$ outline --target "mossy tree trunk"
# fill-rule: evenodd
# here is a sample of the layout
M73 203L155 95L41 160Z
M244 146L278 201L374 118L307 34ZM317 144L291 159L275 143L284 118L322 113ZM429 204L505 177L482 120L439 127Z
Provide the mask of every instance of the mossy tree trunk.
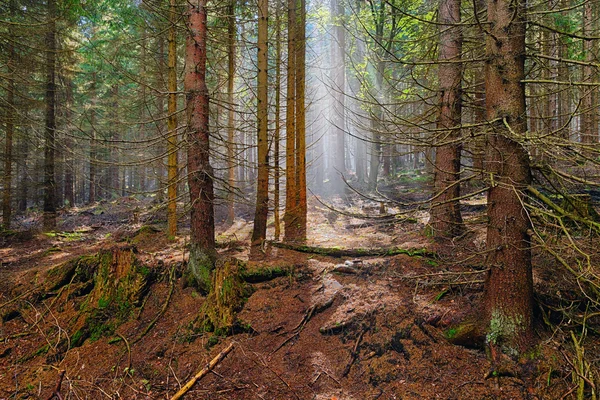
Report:
M209 291L211 282L211 277L216 257L214 227L214 207L213 170L209 161L209 98L206 83L206 63L207 21L206 2L202 0L188 2L188 10L186 23L188 34L186 46L186 64L185 83L188 129L187 133L188 145L188 182L191 202L190 253L188 265L189 275L202 290Z
M488 25L490 30L486 38L487 58L485 76L487 117L493 131L488 135L486 171L491 177L488 195L487 263L490 269L485 286L483 313L487 345L511 356L519 356L533 345L533 283L529 232L531 224L524 206L525 200L524 189L531 183L531 177L529 156L519 141L527 129L524 84L525 37L526 27L524 3L507 0L488 0Z

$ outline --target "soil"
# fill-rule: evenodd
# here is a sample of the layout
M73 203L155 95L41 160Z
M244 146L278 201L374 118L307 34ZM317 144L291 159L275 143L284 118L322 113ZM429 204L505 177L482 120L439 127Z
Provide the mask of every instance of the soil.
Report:
M34 232L41 216L32 214L20 220L21 230L34 233L6 236L0 244L0 316L0 399L51 399L55 391L63 399L168 399L231 342L234 350L185 395L190 399L543 399L576 398L572 374L574 356L568 332L539 325L538 333L541 344L534 373L488 378L491 366L485 351L453 345L446 340L445 330L474 311L482 296L483 262L477 255L483 244L483 227L474 224L466 243L451 249L441 248L424 235L427 214L416 208L401 218L362 219L357 214L379 216L381 211L392 214L400 210L356 197L310 204L308 245L326 247L427 249L440 254L437 258L404 255L345 259L309 254L267 246L262 260L250 260L247 268L286 267L288 274L252 285L252 291L238 317L247 328L245 332L219 337L190 330L206 297L184 283L187 235L185 224L177 238L167 238L163 233L164 211L157 211L148 202L126 198L62 212L58 234L50 236ZM88 338L79 347L71 344L73 325L85 303L87 293L72 282L61 290L36 293L51 268L82 255L91 255L124 242L136 248L136 258L152 271L153 282L140 304L106 334ZM218 228L219 253L247 261L251 222L238 218L232 226ZM538 258L536 268L537 293L548 293L553 264ZM585 344L594 358L594 339L591 335ZM404 199L417 200L410 189L405 189ZM472 219L480 218L475 204ZM343 209L345 214L336 213L332 208ZM158 229L141 228L149 224Z

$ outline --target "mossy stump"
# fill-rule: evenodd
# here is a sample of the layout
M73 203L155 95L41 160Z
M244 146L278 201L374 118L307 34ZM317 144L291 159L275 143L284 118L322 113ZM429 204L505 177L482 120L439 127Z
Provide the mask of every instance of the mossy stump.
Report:
M103 336L112 334L117 326L129 318L134 308L138 306L151 280L150 270L139 262L135 255L135 248L129 244L100 250L96 255L85 258L86 274L93 283L93 288L81 306L79 313L69 328L72 333L68 346L73 347L81 346L87 338L95 340ZM66 350L67 342L63 346L59 346L59 352Z
M236 327L240 326L236 316L242 307L249 293L249 290L244 280L244 276L245 268L242 262L234 258L229 257L217 260L215 270L212 276L211 289L201 309L196 328L208 332L213 332L217 335L225 335L232 332Z

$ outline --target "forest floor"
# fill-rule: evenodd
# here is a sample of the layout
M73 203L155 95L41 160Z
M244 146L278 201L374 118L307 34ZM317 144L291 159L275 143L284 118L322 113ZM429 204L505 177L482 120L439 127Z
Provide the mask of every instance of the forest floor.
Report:
M436 257L420 252L390 256L339 258L266 246L264 260L248 261L248 269L270 267L286 273L251 285L253 289L238 317L251 330L220 338L190 330L205 298L182 281L187 239L185 227L175 239L164 235L164 211L156 211L150 203L128 197L62 212L56 235L34 233L40 217L34 213L19 220L21 233L2 238L0 244L0 399L120 399L167 399L229 344L234 343L232 352L186 394L189 399L472 399L575 398L577 386L572 371L579 365L568 330L541 324L537 327L542 362L528 381L519 376L486 378L491 367L484 351L449 344L443 332L475 308L482 296L484 269L480 254L484 238L480 201L465 205L465 216L473 222L470 235L451 251L439 248L424 234L427 213L416 210L391 219L360 219L350 214L375 214L399 212L355 195L323 204L313 199L310 203L308 245L353 249L399 248L435 252ZM39 290L52 268L82 255L124 244L135 247L139 261L153 272L153 282L129 317L81 343L74 344L74 322L91 290L72 282L44 293ZM247 261L251 222L238 218L231 227L218 227L219 253ZM556 291L558 285L540 277L553 276L554 264L537 258L535 274L537 292ZM418 192L409 187L394 187L402 202L419 200ZM591 360L597 359L597 342L590 335L585 345ZM327 206L343 210L346 214L337 213ZM159 229L139 229L149 225Z

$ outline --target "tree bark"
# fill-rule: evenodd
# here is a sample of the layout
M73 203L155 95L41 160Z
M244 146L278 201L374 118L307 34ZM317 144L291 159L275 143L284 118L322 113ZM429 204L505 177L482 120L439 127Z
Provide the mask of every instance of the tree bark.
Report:
M15 120L14 116L16 108L14 97L15 86L14 82L15 66L15 52L13 40L15 36L11 27L9 27L9 33L10 37L7 44L8 48L8 62L7 64L9 77L7 91L6 133L4 163L3 190L2 208L3 222L3 229L10 230L11 222L12 207L11 203L12 193L12 173L13 151L13 143ZM11 0L9 4L9 8L10 15L14 15L16 8L15 0Z
M258 49L257 62L258 69L257 84L257 141L258 175L256 203L253 232L252 237L252 247L260 246L266 238L266 233L268 210L269 169L268 152L268 100L267 96L268 92L268 48L267 44L268 36L268 0L258 0L258 32L257 45Z
M168 102L167 136L168 168L168 192L167 196L168 200L167 209L167 236L174 237L177 233L177 197L178 163L177 138L177 80L176 23L177 17L176 0L170 0L169 7L168 55L168 89L169 93Z
M275 44L276 48L275 73L275 95L274 134L273 142L274 154L273 160L274 182L274 199L273 203L274 215L274 234L275 240L279 241L281 233L280 209L280 147L281 125L280 117L281 113L281 55L282 51L281 44L281 33L280 2L276 3L276 18L275 25L276 33Z
M188 175L188 182L191 203L190 248L188 267L189 277L203 290L208 291L210 287L211 277L216 257L214 229L214 207L213 170L209 161L210 144L209 139L209 98L206 80L207 13L205 0L188 1L187 26L185 88L187 105Z
M286 199L284 219L285 231L285 236L286 240L292 240L294 237L294 222L296 218L297 199L296 194L296 120L295 111L296 113L296 87L295 85L296 77L296 7L295 0L288 0L288 37L287 50L288 56L286 94Z
M89 118L90 126L89 163L89 185L88 202L92 203L96 201L97 190L96 179L97 179L96 160L97 155L96 150L97 145L96 140L95 113L96 101L96 75L95 71L92 75L92 82L89 90L91 101L90 114Z
M228 140L227 144L228 168L228 200L227 225L233 224L235 217L235 189L236 185L235 166L235 115L234 92L235 74L236 36L236 27L235 8L236 0L230 0L228 11L228 84L227 92L228 100Z
M333 113L333 133L334 139L333 170L330 175L333 183L333 193L340 194L344 193L345 186L343 175L345 172L345 127L345 84L346 80L345 69L346 68L345 61L346 43L344 20L345 11L343 0L331 0L331 11L334 18L334 32L335 38L333 45L332 57L334 64L332 70L334 75L333 84L334 84L333 91L334 102Z
M523 3L509 0L488 0L488 23L489 31L486 38L487 60L485 72L487 117L491 124L491 131L488 136L486 172L492 176L488 196L487 263L490 269L485 284L482 321L485 325L486 338L488 345L512 356L517 356L529 349L533 342L533 287L529 229L531 224L523 204L526 200L524 190L531 182L531 177L529 156L519 142L520 137L526 133L526 115L524 77L525 43L526 23Z
M306 114L305 101L305 82L306 72L305 65L306 43L306 0L297 0L297 5L298 9L296 33L297 37L296 46L296 156L297 204L295 240L300 241L306 240L307 230L307 208L306 153L306 125L305 118Z
M437 123L438 135L436 139L439 145L436 149L434 184L434 197L431 208L431 224L435 239L452 238L460 235L464 230L459 201L460 193L459 180L460 176L461 146L459 141L461 133L460 129L462 106L462 79L463 67L460 62L462 55L462 29L459 25L461 21L461 0L441 0L439 7L440 38L439 59L443 62L439 66L440 104L440 112Z
M74 101L73 94L73 83L71 77L65 77L66 103L65 111L66 119L66 131L64 157L65 164L64 187L64 195L67 207L73 207L75 204L75 194L74 190L75 178L75 168L73 148L75 144L73 139L72 124L72 109Z
M55 175L55 150L56 116L55 104L56 88L55 80L56 64L56 4L55 0L48 0L47 5L47 28L45 40L46 48L46 99L44 145L44 196L43 209L44 213L43 222L43 227L45 231L50 231L56 229L56 198Z
M584 87L582 98L581 142L585 145L584 154L590 157L593 156L592 146L598 142L598 127L596 115L598 113L597 106L597 87ZM582 77L584 82L595 82L595 68L591 64L596 61L596 54L594 54L594 41L583 39L583 53L587 62L582 68ZM585 1L583 9L582 36L587 37L592 36L594 23L593 8L593 1Z

